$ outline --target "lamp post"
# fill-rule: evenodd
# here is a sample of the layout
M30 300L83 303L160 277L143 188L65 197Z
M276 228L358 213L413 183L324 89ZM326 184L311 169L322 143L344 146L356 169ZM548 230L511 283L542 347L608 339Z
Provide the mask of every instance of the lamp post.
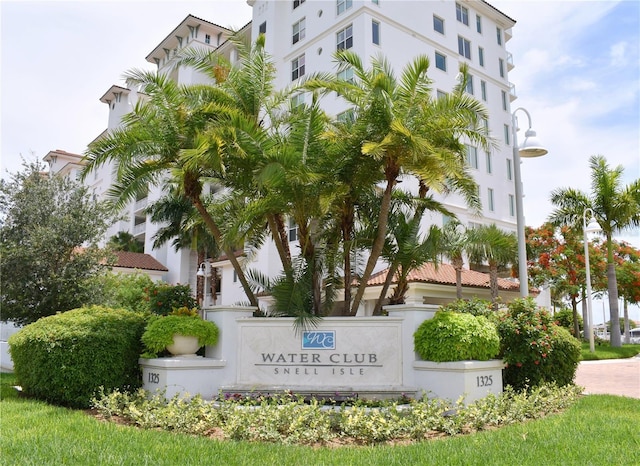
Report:
M204 281L204 285L203 298L201 305L204 309L208 304L207 294L207 279L210 275L210 271L207 262L202 262L199 266L196 275L198 277L202 277Z
M586 208L583 212L583 232L584 236L583 240L584 244L585 262L586 285L587 305L587 310L588 322L585 331L588 327L590 352L594 354L595 350L593 324L592 293L589 258L588 241L588 233L591 233L601 231L601 228L594 216L593 210L590 208ZM590 216L590 220L587 226L587 212Z
M513 161L514 170L517 231L518 251L520 294L523 298L529 296L525 230L525 225L523 209L523 197L520 167L521 162L520 157L530 158L543 156L548 153L548 149L544 148L536 136L536 132L531 129L531 119L530 115L526 109L519 107L512 114ZM525 138L521 146L518 146L517 137L518 128L516 114L519 111L523 111L526 115L528 119L528 128L525 134Z

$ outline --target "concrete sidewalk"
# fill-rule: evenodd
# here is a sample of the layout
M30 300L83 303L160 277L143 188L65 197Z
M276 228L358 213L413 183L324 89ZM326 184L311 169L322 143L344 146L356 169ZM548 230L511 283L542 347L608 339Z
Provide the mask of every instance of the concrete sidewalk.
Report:
M633 357L635 358L595 361L586 361L580 362L577 371L575 381L576 385L585 387L584 394L607 394L624 396L636 398L640 398L640 356Z

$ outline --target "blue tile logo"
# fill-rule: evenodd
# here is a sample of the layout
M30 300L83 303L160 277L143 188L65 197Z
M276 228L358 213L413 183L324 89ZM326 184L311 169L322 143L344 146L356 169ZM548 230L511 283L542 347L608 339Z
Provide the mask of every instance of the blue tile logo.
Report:
M302 338L302 349L328 349L335 350L335 331L303 331Z

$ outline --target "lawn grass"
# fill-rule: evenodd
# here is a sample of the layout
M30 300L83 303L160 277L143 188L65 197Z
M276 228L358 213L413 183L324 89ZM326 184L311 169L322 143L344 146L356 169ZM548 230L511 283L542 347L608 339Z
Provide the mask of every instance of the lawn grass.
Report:
M615 359L630 358L640 354L640 344L623 344L622 347L611 347L608 342L595 345L595 353L590 353L589 342L581 342L582 349L581 354L582 360L596 360Z
M640 423L640 400L606 395L593 395L582 398L564 413L539 420L470 435L427 441L410 445L363 447L319 448L258 443L223 441L153 430L144 430L100 421L80 411L51 406L41 402L17 398L8 387L15 379L2 373L0 380L2 399L0 403L0 446L3 465L146 465L301 465L386 465L536 465L547 464L640 465L640 439L637 434L637 427Z

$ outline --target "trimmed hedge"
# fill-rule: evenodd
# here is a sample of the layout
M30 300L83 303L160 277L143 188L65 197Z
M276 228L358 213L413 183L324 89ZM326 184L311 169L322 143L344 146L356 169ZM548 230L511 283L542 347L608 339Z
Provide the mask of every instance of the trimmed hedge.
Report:
M494 325L486 318L482 316L475 316L470 314L439 310L433 318L423 322L416 331L414 335L414 348L423 360L439 362L467 360L489 360L498 354L500 346L498 334Z
M115 389L132 389L141 386L141 374L138 361L142 348L141 338L146 322L144 315L120 309L116 310L97 306L73 310L43 318L25 327L9 338L9 347L18 383L25 394L51 403L80 408L87 408L97 389L102 386L106 392Z
M501 342L501 349L506 365L503 375L504 385L510 385L519 390L547 383L555 383L562 386L573 382L581 354L581 347L578 341L565 329L556 325L552 316L544 309L538 308L533 300L529 299L518 299L509 304L508 310L499 315L497 326Z

